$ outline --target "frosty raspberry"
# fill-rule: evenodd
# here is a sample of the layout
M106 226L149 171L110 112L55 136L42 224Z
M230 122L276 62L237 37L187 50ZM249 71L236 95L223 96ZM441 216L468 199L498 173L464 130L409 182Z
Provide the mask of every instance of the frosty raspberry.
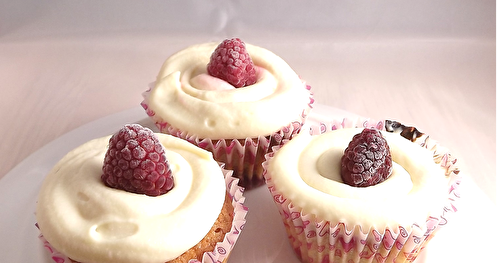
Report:
M344 154L341 159L341 175L343 182L351 186L362 187L371 186L382 182L388 178L392 170L392 160L390 150L386 140L382 136L381 132L375 129L370 129L366 128L360 133L355 135L344 152Z
M208 74L226 81L237 88L254 84L257 80L256 70L254 64L247 51L244 43L238 38L224 40L221 44L219 44L212 54L207 67Z
M165 151L155 134L149 129L137 124L131 124L125 126L116 133L110 139L102 170L103 172L101 179L107 186L139 194L144 194L150 196L158 196L166 193L173 188L174 182L171 169L166 158Z

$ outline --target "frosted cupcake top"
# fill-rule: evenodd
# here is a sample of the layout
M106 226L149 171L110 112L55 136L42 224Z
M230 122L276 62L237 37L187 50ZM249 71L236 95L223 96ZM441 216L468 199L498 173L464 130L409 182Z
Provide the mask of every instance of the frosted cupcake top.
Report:
M360 225L363 231L367 231L372 228L382 232L385 228L394 229L399 226L408 227L416 223L424 226L428 215L442 212L442 203L435 200L442 200L446 198L447 181L439 165L434 163L432 153L396 134L383 132L390 148L393 161L393 170L391 176L384 182L368 187L353 187L343 183L340 174L340 160L345 149L355 134L359 133L362 129L347 128L329 132L316 136L312 136L306 133L301 133L289 142L270 159L268 166L268 171L277 190L290 199L294 206L299 207L306 213L315 214L323 220L344 222L348 226Z
M220 213L226 194L223 174L219 166L212 158L211 154L184 141L164 134L157 134L163 146L174 176L175 187L166 194L154 197L131 193L105 186L101 180L103 162L109 137L100 138L88 142L72 151L59 161L45 179L39 194L36 215L39 227L46 239L58 250L74 260L82 262L98 262L102 263L121 262L165 262L177 257L199 242L209 231Z
M303 82L284 60L266 49L247 44L246 47L257 69L257 80L255 84L239 88L234 87L225 81L207 74L206 68L213 50L217 47L217 43L207 43L189 47L175 54L166 60L157 77L155 85L145 96L149 107L157 116L179 129L203 138L220 139L234 138L239 139L271 134L299 118L305 109L309 106L311 97L310 91L306 89Z

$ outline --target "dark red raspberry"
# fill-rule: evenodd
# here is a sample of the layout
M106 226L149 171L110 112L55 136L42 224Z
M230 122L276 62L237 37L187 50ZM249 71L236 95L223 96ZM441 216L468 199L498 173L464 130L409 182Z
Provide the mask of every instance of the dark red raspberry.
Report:
M107 186L139 194L145 194L149 196L158 196L164 194L173 188L174 182L171 169L167 160L164 149L156 135L149 129L137 124L126 125L122 128L110 138L102 170L103 172L101 179Z
M361 187L371 186L382 182L388 178L392 170L392 160L390 150L386 140L378 130L365 128L361 133L355 135L344 152L344 154L341 159L341 176L344 182L352 186Z
M256 70L252 60L247 51L244 43L238 38L224 40L221 44L219 44L212 54L210 60L207 66L208 75L219 78L228 82L237 88L254 84L257 80Z

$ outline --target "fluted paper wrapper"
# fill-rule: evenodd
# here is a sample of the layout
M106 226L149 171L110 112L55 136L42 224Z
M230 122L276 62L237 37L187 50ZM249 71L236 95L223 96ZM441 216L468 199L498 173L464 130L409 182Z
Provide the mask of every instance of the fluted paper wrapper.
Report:
M250 137L243 139L238 139L230 138L220 139L202 138L195 134L192 134L173 126L155 113L149 106L149 95L155 83L149 85L149 89L143 93L144 99L141 104L147 114L155 123L160 132L175 136L185 140L205 150L212 152L215 160L226 164L226 168L233 170L233 176L240 179L239 184L249 190L264 184L263 171L262 164L265 160L265 154L271 152L273 146L281 145L285 141L291 139L293 135L299 133L305 122L307 116L312 108L314 101L310 92L310 102L307 107L303 109L296 119L272 134L255 137ZM304 85L306 89L310 91L311 87L307 85Z
M231 199L234 210L234 214L232 224L231 231L225 234L224 240L222 242L218 242L212 252L205 252L203 255L202 262L196 259L192 259L187 262L192 263L215 263L226 262L246 222L247 209L244 205L245 198L243 194L244 189L238 185L238 179L231 176L233 171L229 170L223 169L223 164L220 165L224 175L227 193ZM58 251L44 238L43 234L39 234L39 238L43 243L44 246L49 253L53 261L57 263L77 263Z
M396 133L434 153L434 161L442 167L443 174L448 180L448 199L443 201L443 210L438 214L430 215L427 219L425 225L414 224L410 227L396 226L388 226L383 233L378 232L375 228L363 231L359 225L347 225L343 222L334 222L326 221L313 214L306 213L292 203L288 198L278 191L273 183L272 174L267 174L267 163L281 146L274 147L272 152L266 155L266 161L264 165L264 176L268 186L286 229L290 243L299 258L303 262L316 263L399 262L413 262L428 242L440 228L447 224L449 218L456 210L456 202L460 196L457 188L461 180L455 159L448 150L415 128L406 126L398 122L388 120L382 121L377 121L366 119L349 119L346 118L312 125L309 132L313 135L318 135L335 129L370 127Z

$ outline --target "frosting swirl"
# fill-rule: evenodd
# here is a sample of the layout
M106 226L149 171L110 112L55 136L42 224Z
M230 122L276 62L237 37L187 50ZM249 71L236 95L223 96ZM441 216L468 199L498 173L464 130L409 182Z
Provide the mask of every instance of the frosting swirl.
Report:
M276 190L291 200L294 206L299 207L306 213L312 213L325 220L343 222L350 226L360 225L364 231L373 228L383 232L386 227L392 228L399 226L408 227L416 223L423 226L429 215L442 211L442 205L434 200L443 200L447 194L445 190L447 182L440 169L434 162L431 153L396 134L382 132L388 142L393 160L393 172L387 180L374 186L359 188L350 186L343 183L340 174L340 159L344 150L354 135L363 130L346 128L329 132L316 136L312 136L306 133L301 133L285 145L269 160L268 171ZM288 165L296 162L296 166Z
M174 175L175 187L166 194L155 197L131 193L105 186L100 179L102 173L101 169L109 137L104 137L90 141L72 151L59 161L45 179L39 194L36 213L38 224L45 238L58 250L73 259L82 262L98 262L102 263L121 262L165 262L175 258L199 242L208 232L219 215L225 196L225 183L220 167L212 158L211 154L184 141L165 134L156 134L166 149L166 154Z
M148 95L149 107L155 114L175 127L203 138L220 139L234 138L241 139L263 135L268 135L280 129L300 117L302 111L308 107L311 95L303 82L284 60L268 50L252 45L246 44L247 49L257 69L258 80L255 84L239 88L235 88L223 80L207 75L206 66L213 51L217 47L217 43L207 43L189 47L173 55L165 61L157 77L155 85Z

